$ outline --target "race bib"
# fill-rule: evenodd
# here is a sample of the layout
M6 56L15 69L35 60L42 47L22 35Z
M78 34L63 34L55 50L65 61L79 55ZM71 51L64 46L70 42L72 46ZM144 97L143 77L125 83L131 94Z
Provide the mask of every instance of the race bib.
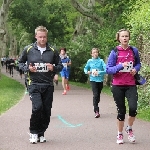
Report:
M67 68L67 63L62 63L65 68Z
M37 70L37 72L48 72L49 71L47 67L46 63L34 63Z
M133 68L133 62L131 61L127 63L129 64L125 67L123 68L125 69L118 71L121 72L130 72Z

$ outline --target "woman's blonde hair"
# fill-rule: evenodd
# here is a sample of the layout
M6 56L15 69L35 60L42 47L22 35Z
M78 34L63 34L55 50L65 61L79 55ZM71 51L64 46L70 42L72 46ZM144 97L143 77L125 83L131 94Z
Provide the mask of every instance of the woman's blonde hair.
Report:
M40 31L48 33L48 29L47 31L46 27L43 26L39 26L35 29L35 33L36 35L38 31Z
M125 31L127 31L129 34L129 40L130 38L130 31L126 29L120 29L116 34L116 42L117 40L120 44L119 38L120 32Z

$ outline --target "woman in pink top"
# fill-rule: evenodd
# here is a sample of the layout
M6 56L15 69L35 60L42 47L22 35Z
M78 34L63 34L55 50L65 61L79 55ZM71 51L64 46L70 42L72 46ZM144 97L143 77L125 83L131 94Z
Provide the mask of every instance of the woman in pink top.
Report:
M116 40L121 44L116 47L117 48L117 52L113 50L111 52L108 59L106 70L107 73L113 75L112 86L112 91L115 103L116 103L118 113L117 118L117 125L118 129L117 142L119 144L123 144L123 131L125 116L126 113L125 98L127 98L129 107L128 125L127 126L125 130L127 132L128 136L128 140L133 143L134 141L135 143L135 137L132 130L132 127L135 120L135 116L137 115L137 104L138 98L137 87L136 87L134 75L140 70L141 65L139 55L137 48L129 46L130 33L127 29L122 29L117 32L116 36Z

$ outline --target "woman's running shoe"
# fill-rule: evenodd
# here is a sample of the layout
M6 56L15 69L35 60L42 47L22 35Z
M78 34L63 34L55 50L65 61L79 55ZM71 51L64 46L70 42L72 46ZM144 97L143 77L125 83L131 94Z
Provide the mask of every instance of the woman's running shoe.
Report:
M129 142L134 143L135 143L135 137L133 133L132 129L128 129L128 127L126 127L125 131L128 135L128 138Z
M66 87L67 92L68 91L70 90L70 86L68 84Z
M119 144L123 144L123 134L119 134L118 136L117 134L117 139L116 143Z
M66 95L67 93L65 90L62 94L62 95Z

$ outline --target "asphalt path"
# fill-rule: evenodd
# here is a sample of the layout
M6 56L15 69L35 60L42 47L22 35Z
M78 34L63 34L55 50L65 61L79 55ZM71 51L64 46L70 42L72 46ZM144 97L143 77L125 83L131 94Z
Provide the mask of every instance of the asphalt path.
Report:
M124 142L126 143L120 145L116 144L117 129L116 122L116 118L117 114L115 105L112 97L105 94L101 94L100 110L101 118L94 118L94 115L92 103L92 93L91 89L87 89L71 85L71 89L66 95L62 95L62 87L60 82L57 87L55 86L54 98L52 112L51 121L49 127L45 133L45 136L48 142L44 143L30 144L28 132L31 113L31 102L29 98L29 95L25 93L19 103L14 106L6 112L0 116L0 150L150 150L150 122L143 121L139 119L136 119L133 128L134 133L136 137L136 143L134 144L129 143L128 139L126 134L124 132ZM20 79L19 75L18 75L15 70L13 79L14 79L23 84L24 84L24 79ZM10 77L8 73L6 73L5 68L2 68L2 73ZM125 120L125 126L128 124Z

